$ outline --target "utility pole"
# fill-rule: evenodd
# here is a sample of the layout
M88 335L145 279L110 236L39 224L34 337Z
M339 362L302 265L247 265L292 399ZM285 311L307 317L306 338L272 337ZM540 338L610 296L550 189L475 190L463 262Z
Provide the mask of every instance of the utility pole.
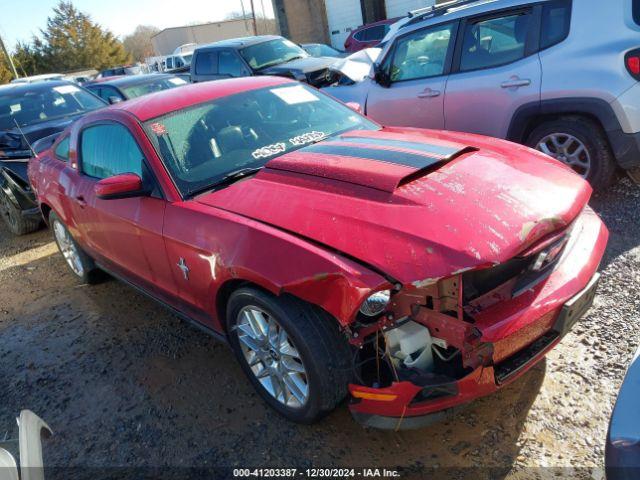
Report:
M254 35L258 35L257 28L256 18L254 4L254 0L250 0L251 9L253 26L254 31Z
M20 78L17 72L11 56L9 54L1 37L0 35L0 47L2 50L9 63L15 79L16 79Z
M246 13L244 5L244 0L240 0L242 12L242 18L244 22L245 26L245 30L248 30L247 24L247 20Z

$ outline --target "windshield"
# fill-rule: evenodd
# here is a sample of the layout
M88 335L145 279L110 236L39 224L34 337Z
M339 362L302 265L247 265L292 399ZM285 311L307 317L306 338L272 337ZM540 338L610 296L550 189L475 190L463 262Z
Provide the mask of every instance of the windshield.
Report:
M308 57L308 55L304 50L294 43L285 39L276 39L247 47L240 50L241 55L250 66L255 70L259 70L271 66L287 62L294 59Z
M105 103L92 94L74 85L59 85L47 88L38 87L32 90L26 90L19 94L9 92L0 96L0 130L7 130L16 128L16 123L21 127L44 121L55 119L93 110L104 107Z
M318 46L318 56L332 56L336 57L340 56L340 52L326 45L322 44L321 44L319 45Z
M240 169L261 167L271 159L334 135L353 130L378 130L378 126L337 101L306 86L293 84L244 92L185 109L148 121L145 126L149 136L155 144L178 188L184 196L189 196L208 187L212 187L230 173Z
M131 99L148 94L181 86L186 85L186 81L180 78L174 77L176 78L161 78L152 80L142 84L138 84L127 87L121 87L121 89L124 93L127 99Z

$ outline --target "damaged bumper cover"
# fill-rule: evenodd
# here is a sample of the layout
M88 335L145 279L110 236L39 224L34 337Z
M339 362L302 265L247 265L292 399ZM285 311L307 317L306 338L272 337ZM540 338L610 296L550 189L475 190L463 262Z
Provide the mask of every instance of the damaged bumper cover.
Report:
M481 312L475 319L473 326L480 336L477 343L489 357L483 364L469 369L466 375L454 381L429 383L406 381L396 381L383 388L352 384L348 387L352 396L350 409L355 419L366 426L385 429L405 429L420 428L442 420L455 413L458 407L475 399L493 393L517 379L534 366L564 337L593 304L599 278L597 269L603 256L608 238L608 231L597 215L587 207L577 220L568 244L553 272L542 282L525 292L506 301L501 301Z
M42 216L34 194L28 182L26 173L27 165L27 161L0 161L0 188L6 199L13 204L14 208L19 211L23 217L32 217L37 218Z

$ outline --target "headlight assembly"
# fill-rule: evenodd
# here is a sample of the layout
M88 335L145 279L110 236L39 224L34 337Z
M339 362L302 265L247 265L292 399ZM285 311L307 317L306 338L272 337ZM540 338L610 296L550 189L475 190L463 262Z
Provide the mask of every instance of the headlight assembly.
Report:
M384 311L389 303L391 295L390 290L383 290L374 293L367 298L363 303L360 309L360 313L368 317L373 317L378 315Z

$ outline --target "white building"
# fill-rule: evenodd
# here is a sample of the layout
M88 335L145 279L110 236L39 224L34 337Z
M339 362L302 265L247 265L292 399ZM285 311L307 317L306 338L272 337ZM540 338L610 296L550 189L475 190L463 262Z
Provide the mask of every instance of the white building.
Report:
M336 48L342 49L345 41L351 31L361 25L377 21L406 15L410 11L436 4L434 0L324 0L326 11L330 42Z

